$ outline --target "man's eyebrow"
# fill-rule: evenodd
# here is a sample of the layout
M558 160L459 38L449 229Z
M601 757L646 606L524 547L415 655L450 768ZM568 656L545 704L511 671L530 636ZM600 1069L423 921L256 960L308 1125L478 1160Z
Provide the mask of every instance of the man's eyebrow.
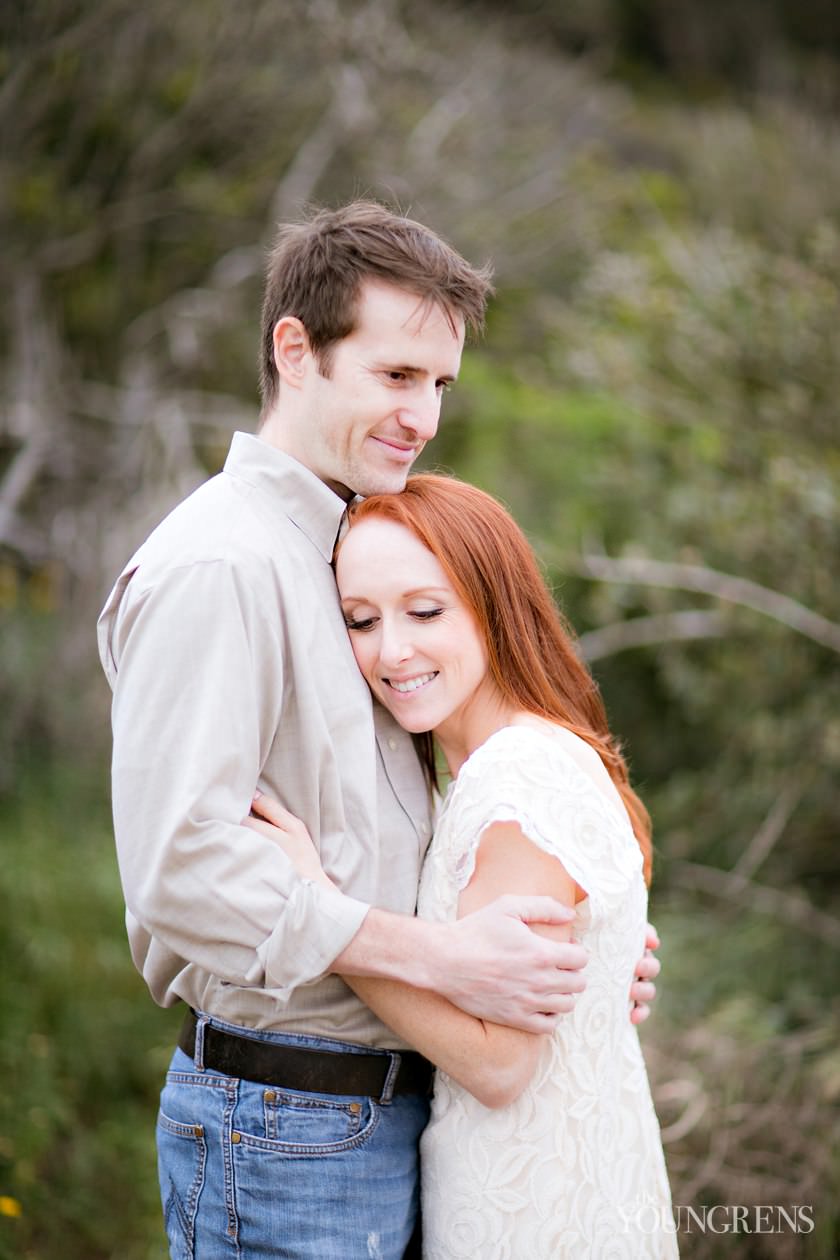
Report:
M412 375L432 375L427 369L416 365L393 363L382 361L378 364L379 370L399 372ZM443 373L436 377L437 380L441 380L450 383L454 383L458 377L454 374Z

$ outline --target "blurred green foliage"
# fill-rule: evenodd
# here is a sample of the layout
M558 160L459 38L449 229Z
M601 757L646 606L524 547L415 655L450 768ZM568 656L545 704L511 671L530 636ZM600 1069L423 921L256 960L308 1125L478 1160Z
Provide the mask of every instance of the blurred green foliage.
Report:
M129 964L107 810L107 691L97 668L91 625L110 581L152 523L222 461L231 428L254 426L257 319L263 251L276 222L304 204L371 192L429 221L476 261L493 256L499 284L483 345L470 349L425 464L445 466L501 496L525 526L587 651L656 827L653 916L665 941L662 995L645 1038L677 1203L813 1203L817 1226L809 1237L738 1238L738 1256L827 1260L840 1250L837 1033L838 867L840 434L840 148L837 137L837 20L820 4L485 3L418 6L379 0L247 4L41 0L0 9L0 228L4 239L0 336L0 825L4 911L0 1059L13 1086L0 1105L0 1257L156 1260L162 1253L152 1148L155 1100L178 1018L155 1009ZM683 1256L731 1255L734 1239L683 1238Z
M4 850L0 886L4 911L0 925L0 951L4 960L0 1067L6 1086L0 1097L0 1192L7 1205L0 1213L0 1256L5 1260L63 1257L163 1260L153 1123L160 1081L168 1063L178 1019L153 1007L127 957L119 882L115 866L106 796L101 778L66 763L34 767L0 809Z

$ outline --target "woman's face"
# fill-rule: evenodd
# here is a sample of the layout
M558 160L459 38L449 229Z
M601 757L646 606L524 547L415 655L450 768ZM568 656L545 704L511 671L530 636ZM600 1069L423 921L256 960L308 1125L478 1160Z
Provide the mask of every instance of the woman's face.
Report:
M474 617L456 593L438 560L406 527L380 517L368 517L350 529L338 553L336 572L341 602L356 661L373 694L408 732L450 731L458 742L499 697L488 671L487 651Z

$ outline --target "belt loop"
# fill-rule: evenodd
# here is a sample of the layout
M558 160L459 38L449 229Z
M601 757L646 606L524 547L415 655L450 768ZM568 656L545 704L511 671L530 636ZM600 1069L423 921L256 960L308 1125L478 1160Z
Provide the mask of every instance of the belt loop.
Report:
M197 1019L195 1033L194 1060L194 1065L197 1072L205 1072L204 1057L204 1037L205 1029L209 1022L209 1018L203 1014L198 1014Z
M394 1089L401 1064L401 1054L391 1051L388 1052L390 1063L383 1087L381 1095L378 1100L380 1104L387 1105L391 1103Z

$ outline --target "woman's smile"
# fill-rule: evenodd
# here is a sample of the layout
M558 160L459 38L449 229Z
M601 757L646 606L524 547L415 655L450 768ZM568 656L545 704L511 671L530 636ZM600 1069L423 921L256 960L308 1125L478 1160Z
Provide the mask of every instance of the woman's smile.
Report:
M406 695L415 692L424 687L431 682L438 676L438 671L424 674L401 680L393 678L388 678L382 679L386 684L401 695Z

